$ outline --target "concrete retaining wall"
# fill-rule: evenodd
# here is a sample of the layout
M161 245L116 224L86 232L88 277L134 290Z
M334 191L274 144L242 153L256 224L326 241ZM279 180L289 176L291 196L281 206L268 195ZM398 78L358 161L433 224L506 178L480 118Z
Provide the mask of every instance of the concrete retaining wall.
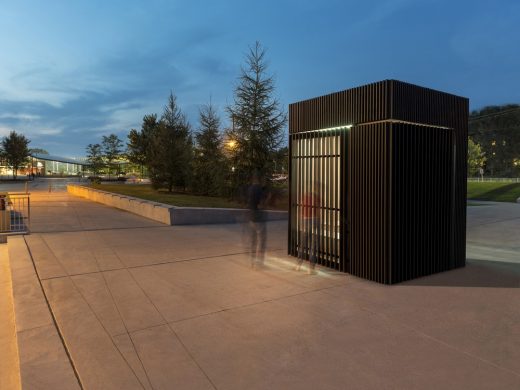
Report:
M73 195L83 197L93 201L117 208L157 221L166 224L171 224L171 220L170 209L174 207L172 206L122 195L116 194L78 185L68 184L67 187L67 191Z
M144 217L169 225L186 225L209 224L217 224L243 222L248 221L248 211L243 209L213 208L185 207L178 207L118 194L103 191L79 185L67 184L67 191L73 195L80 196L99 203L125 210ZM264 219L268 221L287 219L288 213L284 211L278 211L264 210Z

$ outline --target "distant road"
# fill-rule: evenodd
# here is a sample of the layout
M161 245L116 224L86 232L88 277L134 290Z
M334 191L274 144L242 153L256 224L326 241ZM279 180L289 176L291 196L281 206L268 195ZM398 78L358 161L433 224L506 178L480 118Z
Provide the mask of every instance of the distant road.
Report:
M38 191L46 191L51 186L52 191L65 191L67 183L78 183L78 178L73 177L69 178L58 178L51 177L47 178L36 178L32 181L28 181L28 190L31 191L35 190ZM0 182L0 192L21 192L25 191L25 180L20 180L16 182Z

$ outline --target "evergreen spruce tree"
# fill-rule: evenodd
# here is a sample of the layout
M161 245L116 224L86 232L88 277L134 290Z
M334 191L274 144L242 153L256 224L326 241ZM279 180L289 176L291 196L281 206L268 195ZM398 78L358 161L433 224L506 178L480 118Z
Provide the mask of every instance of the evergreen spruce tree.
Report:
M175 186L178 187L186 188L190 177L193 147L190 126L185 116L177 105L176 97L171 93L167 104L149 145L149 154L148 165L152 184L157 188L165 185L171 193Z
M220 120L213 106L210 104L200 108L199 112L200 130L195 134L196 144L193 166L193 188L196 193L213 196L222 195L225 189L226 160L221 148L222 146L222 138L220 132Z
M148 166L151 159L151 153L150 149L152 141L156 133L158 127L157 114L144 115L140 131L133 129L131 129L127 137L128 138L127 147L127 156L130 162L140 165L141 169L141 177L143 174L143 167Z
M275 88L273 77L267 74L266 52L260 43L256 42L245 58L246 65L241 70L238 83L234 92L234 104L226 108L234 125L228 133L228 137L233 141L233 146L230 151L234 168L234 183L235 189L248 183L253 174L265 177L270 177L273 171L273 155L280 145L283 138L282 131L286 123L287 117L285 112L280 108L280 104L274 96Z

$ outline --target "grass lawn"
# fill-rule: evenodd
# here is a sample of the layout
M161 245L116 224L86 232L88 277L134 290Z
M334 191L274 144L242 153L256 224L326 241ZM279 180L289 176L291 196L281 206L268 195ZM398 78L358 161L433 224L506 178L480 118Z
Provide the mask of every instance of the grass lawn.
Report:
M224 198L218 197L202 196L180 193L169 193L165 190L156 190L150 185L116 184L92 184L91 187L101 190L153 201L181 207L202 207L225 208L246 208L244 204ZM287 206L282 202L277 202L279 203L268 209L286 210Z
M181 193L169 193L164 190L155 190L149 185L111 184L93 184L90 186L104 191L117 193L121 194L181 207L204 207L227 208L246 208L244 204L224 198L218 197L201 196ZM475 200L507 202L516 202L516 199L520 197L520 183L500 182L468 182L468 190L467 198ZM287 197L281 199L273 206L266 208L280 210L287 210ZM481 204L473 203L472 206L476 206Z
M516 202L516 199L520 197L520 183L500 182L468 182L467 193L467 199L473 199L489 201L508 202Z

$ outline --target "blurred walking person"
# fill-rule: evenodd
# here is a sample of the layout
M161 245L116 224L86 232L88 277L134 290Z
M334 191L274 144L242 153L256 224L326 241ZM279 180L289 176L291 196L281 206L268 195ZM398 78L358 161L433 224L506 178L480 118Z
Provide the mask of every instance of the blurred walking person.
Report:
M266 227L263 216L263 212L260 208L260 204L265 200L266 192L261 183L258 175L254 174L251 179L251 183L247 192L247 203L249 211L250 246L251 252L251 268L258 268L264 266L266 239Z
M303 195L300 211L300 223L302 227L300 237L298 248L298 262L296 266L296 270L300 270L303 260L307 258L309 259L309 274L315 274L315 267L320 249L321 224L320 215L321 199L319 194L320 186L319 181L313 184L313 190Z

